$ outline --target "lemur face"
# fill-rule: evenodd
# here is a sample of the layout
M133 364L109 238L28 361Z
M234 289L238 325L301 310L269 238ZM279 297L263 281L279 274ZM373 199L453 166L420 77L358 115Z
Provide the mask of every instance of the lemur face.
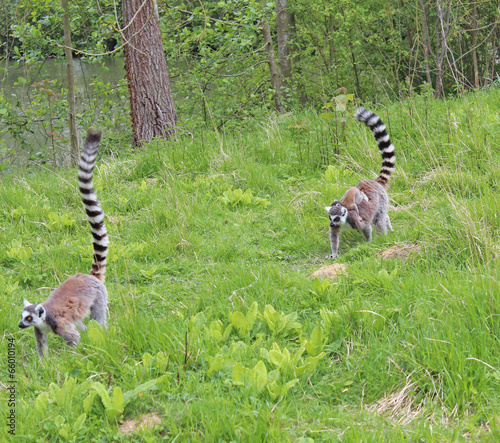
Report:
M24 309L22 313L22 320L19 324L19 328L26 328L30 326L37 326L42 327L45 323L45 309L40 305L29 304L26 300L24 303Z
M330 221L330 227L334 228L338 228L344 225L346 222L348 211L339 201L334 201L331 207L325 207L325 208L329 215Z

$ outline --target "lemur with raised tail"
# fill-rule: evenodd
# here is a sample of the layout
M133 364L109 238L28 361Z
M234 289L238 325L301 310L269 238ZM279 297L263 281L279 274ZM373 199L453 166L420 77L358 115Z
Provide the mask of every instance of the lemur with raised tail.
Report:
M94 258L90 274L78 274L69 278L53 291L46 301L36 305L24 300L24 308L22 314L22 320L19 324L20 329L34 326L38 352L42 358L48 349L47 336L50 331L62 337L69 346L75 347L81 337L76 327L84 328L82 321L90 313L90 318L95 320L106 328L107 302L107 292L104 284L109 240L104 222L104 215L93 187L93 171L95 164L98 147L101 139L101 132L89 130L86 137L79 164L78 181L81 197L85 208L93 239L93 254Z
M366 124L372 132L382 155L382 168L376 180L362 180L354 187L348 189L340 200L335 200L332 205L325 208L329 215L330 223L330 237L332 254L326 258L334 258L338 256L339 241L341 229L348 228L360 230L364 233L367 242L372 239L372 224L378 232L386 234L387 230L393 230L387 213L388 201L387 187L392 173L395 168L395 149L386 130L386 126L376 114L364 108L359 108L353 117Z

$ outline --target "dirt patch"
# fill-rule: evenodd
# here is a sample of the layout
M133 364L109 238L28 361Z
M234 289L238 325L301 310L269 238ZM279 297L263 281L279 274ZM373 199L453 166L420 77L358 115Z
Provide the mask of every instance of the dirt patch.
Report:
M333 264L324 266L319 269L311 274L310 279L318 278L324 278L335 279L342 275L347 274L347 268L345 264L335 263Z
M149 414L145 414L137 418L125 420L120 426L119 431L124 434L129 434L140 429L144 430L147 428L152 428L158 425L161 425L161 420L154 412Z
M390 259L399 258L405 260L413 253L420 253L421 251L420 245L413 243L415 244L410 244L399 246L397 245L385 251L381 252L377 254L377 258L386 259Z

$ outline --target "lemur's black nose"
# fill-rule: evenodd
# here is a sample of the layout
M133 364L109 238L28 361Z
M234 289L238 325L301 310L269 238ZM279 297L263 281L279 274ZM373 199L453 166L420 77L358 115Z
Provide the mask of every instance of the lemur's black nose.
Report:
M19 325L20 328L25 328L28 327L24 324L22 323L24 322L20 322Z

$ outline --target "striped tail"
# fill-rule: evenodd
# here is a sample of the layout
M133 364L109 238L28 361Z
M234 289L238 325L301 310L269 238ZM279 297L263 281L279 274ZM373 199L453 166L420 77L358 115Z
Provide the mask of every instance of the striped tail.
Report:
M93 187L93 171L95 164L98 146L101 139L101 132L89 130L86 137L80 159L78 175L78 182L82 200L85 207L93 238L93 252L94 258L90 274L104 282L105 278L106 262L109 241L106 228L104 224L104 215Z
M386 126L376 114L364 108L359 108L356 112L354 116L357 120L366 124L371 130L382 154L382 167L378 177L377 177L376 181L386 188L392 173L395 168L395 162L396 158L394 154L395 149L393 144L390 141L389 135L386 131Z

